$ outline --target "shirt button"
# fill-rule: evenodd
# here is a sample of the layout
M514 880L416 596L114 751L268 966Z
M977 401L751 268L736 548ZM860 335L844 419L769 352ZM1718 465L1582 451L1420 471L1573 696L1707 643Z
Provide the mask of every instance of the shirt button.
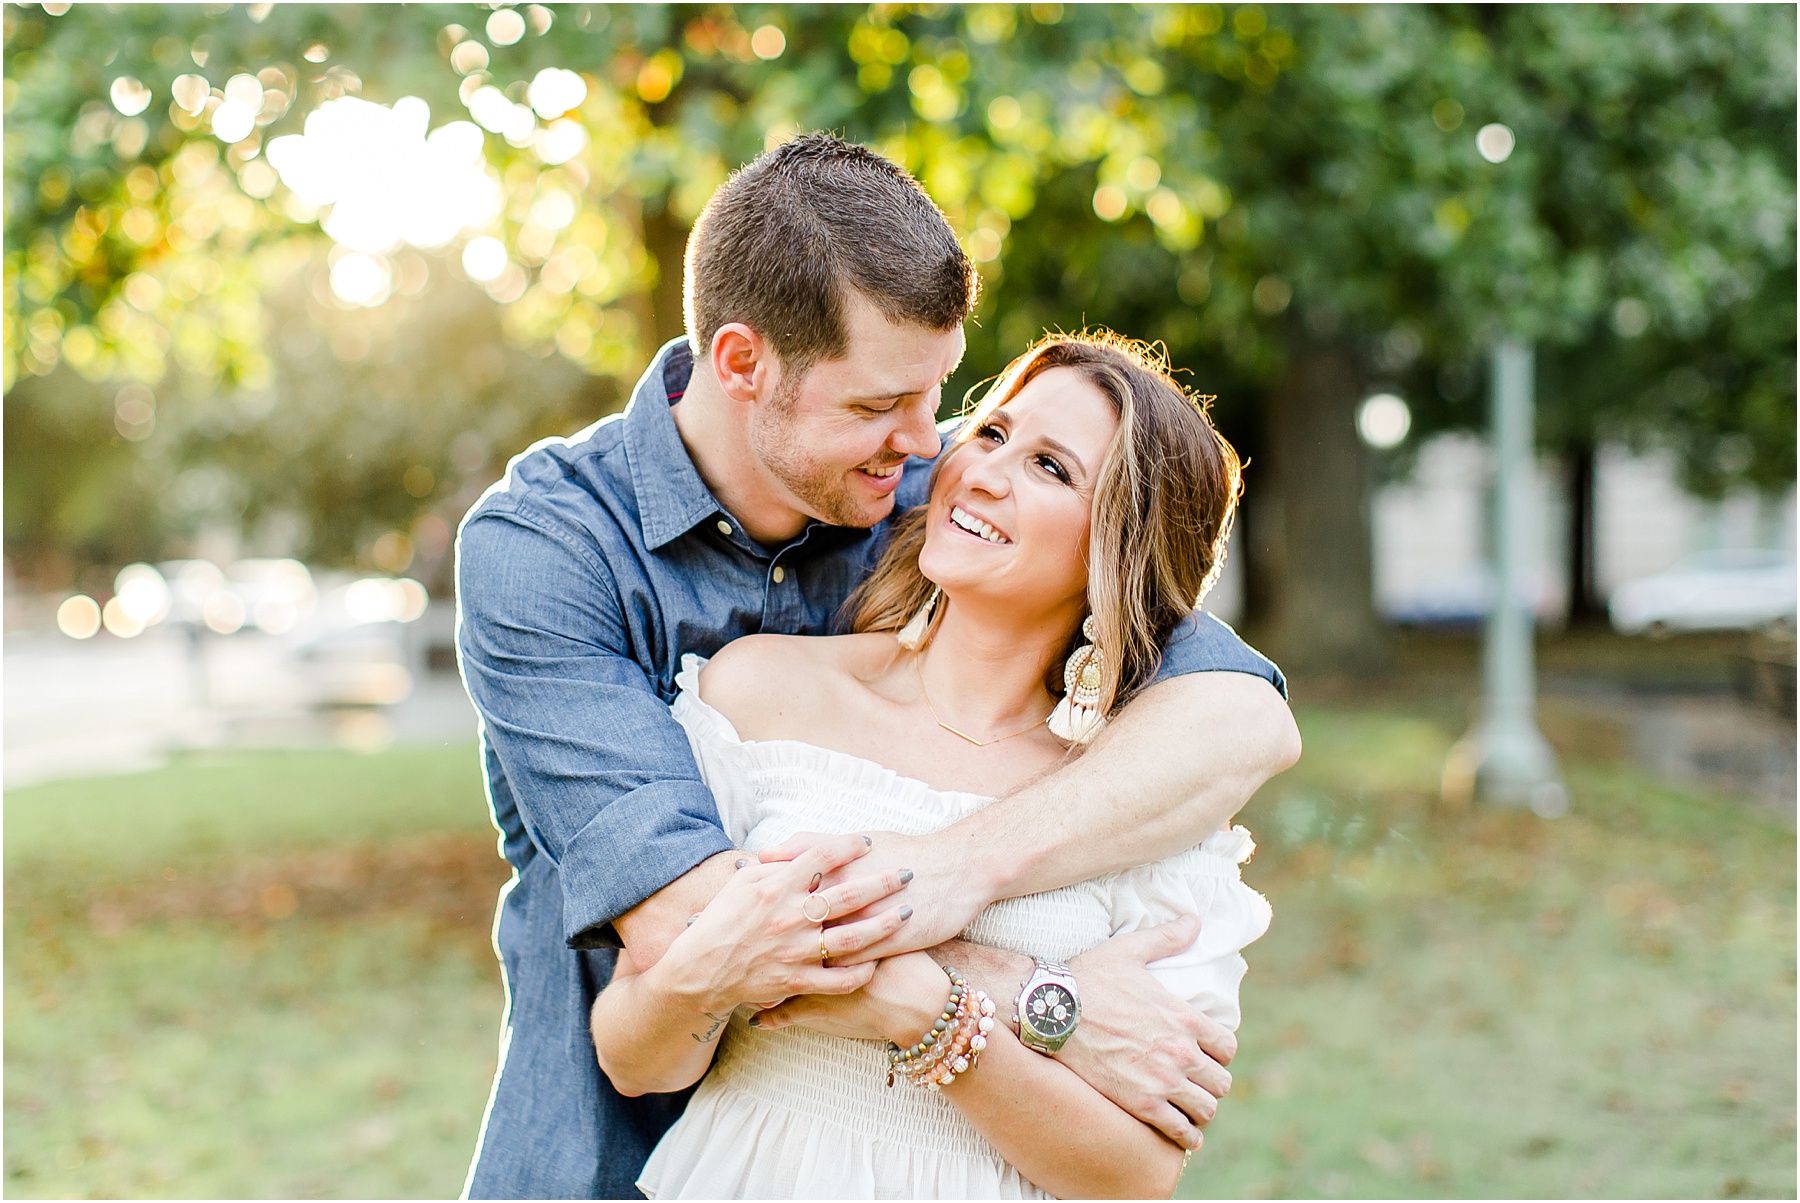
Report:
M721 534L728 536L733 533L733 527L728 521L720 520L716 525Z
M777 566L773 569L772 576L774 583L778 584L782 583L785 577L785 569L781 566Z

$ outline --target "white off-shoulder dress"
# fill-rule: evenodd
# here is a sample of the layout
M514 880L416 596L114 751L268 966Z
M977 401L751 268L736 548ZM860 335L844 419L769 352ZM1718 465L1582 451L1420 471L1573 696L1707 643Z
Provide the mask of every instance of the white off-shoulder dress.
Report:
M900 1083L887 1088L885 1045L793 1028L767 1032L750 1028L741 1009L721 1036L714 1064L680 1119L655 1148L637 1185L650 1198L1048 1198L1012 1168L944 1096ZM964 933L966 939L1032 956L1065 961L1116 934L1153 926L1188 912L1200 915L1202 933L1191 949L1150 966L1162 984L1230 1028L1239 1024L1238 990L1246 965L1239 951L1266 931L1271 915L1267 901L1240 881L1239 866L1254 850L1248 831L1235 826L1172 858L1054 891L1000 902L983 911ZM935 789L863 758L794 740L747 741L698 695L699 657L684 657L673 714L685 729L728 835L751 852L805 831L836 833L880 830L922 835L944 827L992 802L988 796Z

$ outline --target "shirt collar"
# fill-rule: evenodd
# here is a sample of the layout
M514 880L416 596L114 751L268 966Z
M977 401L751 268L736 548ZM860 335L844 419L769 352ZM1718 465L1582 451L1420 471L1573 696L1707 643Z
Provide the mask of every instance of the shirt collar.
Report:
M635 386L625 417L624 440L647 549L656 550L682 535L722 509L703 481L682 441L670 409L685 392L693 370L693 356L685 337L665 343Z
M624 417L624 440L647 550L656 551L724 510L700 476L681 438L670 409L688 389L694 365L691 348L684 337L665 344L639 379ZM766 553L806 547L805 555L845 546L870 538L871 529L834 526L812 520L797 537L778 549L763 549L754 544L733 518L744 545Z

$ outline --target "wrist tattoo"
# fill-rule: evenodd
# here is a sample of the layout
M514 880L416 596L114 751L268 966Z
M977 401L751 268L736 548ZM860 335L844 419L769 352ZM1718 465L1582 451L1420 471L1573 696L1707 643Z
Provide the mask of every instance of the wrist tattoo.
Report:
M691 1032L690 1036L697 1043L705 1044L713 1041L730 1018L730 1012L720 1015L709 1012L701 1012L711 1022L704 1033Z

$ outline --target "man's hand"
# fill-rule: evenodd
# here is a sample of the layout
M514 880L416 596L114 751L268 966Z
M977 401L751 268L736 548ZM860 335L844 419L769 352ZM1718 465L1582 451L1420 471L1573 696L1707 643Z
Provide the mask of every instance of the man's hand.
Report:
M1056 1057L1123 1110L1159 1130L1186 1149L1198 1149L1202 1140L1200 1129L1210 1122L1232 1079L1224 1067L1237 1052L1234 1034L1166 990L1146 968L1147 963L1187 950L1198 936L1199 919L1188 915L1157 927L1115 937L1069 962L1081 990L1081 1019L1070 1041Z
M644 975L647 982L654 973L656 988L691 1004L690 1009L709 1014L726 1014L743 1003L766 1005L797 994L842 994L862 988L873 973L873 965L826 966L825 958L858 951L907 923L912 910L900 904L874 912L869 903L905 892L908 877L904 872L851 869L848 880L827 887L824 877L859 863L870 848L861 836L829 836L786 863L762 864L738 857L739 870L669 946L665 955ZM819 916L862 914L868 917L827 927L820 926Z
M911 868L913 876L903 896L880 899L862 912L835 916L833 922L867 920L903 902L913 908L912 918L877 943L832 960L835 965L852 965L930 948L956 937L994 897L979 864L959 854L961 846L952 830L918 838L886 832L868 833L873 845L861 859L825 877L826 889L838 884L851 872L860 877ZM762 850L759 857L765 863L792 860L805 851L843 838L815 833L798 833L782 844Z

